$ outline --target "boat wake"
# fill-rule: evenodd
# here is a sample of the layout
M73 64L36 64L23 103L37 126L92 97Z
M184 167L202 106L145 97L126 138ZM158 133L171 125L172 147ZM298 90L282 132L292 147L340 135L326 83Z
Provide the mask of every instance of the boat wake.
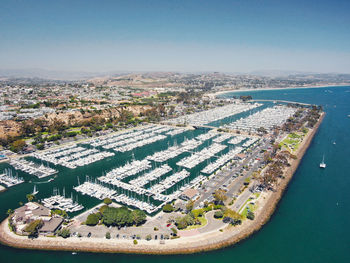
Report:
M44 184L54 181L54 179L57 177L55 176L54 178L50 178L49 180L41 182L32 182L35 184Z

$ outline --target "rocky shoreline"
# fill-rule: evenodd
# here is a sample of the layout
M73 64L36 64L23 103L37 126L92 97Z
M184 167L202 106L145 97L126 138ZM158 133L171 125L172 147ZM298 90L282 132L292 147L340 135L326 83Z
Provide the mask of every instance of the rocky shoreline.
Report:
M129 240L110 240L94 238L71 238L65 239L58 237L40 237L33 240L23 236L19 236L10 231L7 218L0 224L0 242L11 247L42 250L73 251L113 253L161 254L188 254L218 249L232 245L250 236L262 228L269 220L273 214L289 183L299 165L302 158L308 148L326 113L323 113L314 128L309 132L299 148L296 159L291 161L291 166L285 171L285 179L281 180L278 185L276 191L268 193L262 202L260 210L253 221L245 220L242 225L236 227L228 226L220 231L216 230L211 232L190 237L184 237L177 239L165 241L162 245L159 241L151 240L152 241L140 240L136 246Z

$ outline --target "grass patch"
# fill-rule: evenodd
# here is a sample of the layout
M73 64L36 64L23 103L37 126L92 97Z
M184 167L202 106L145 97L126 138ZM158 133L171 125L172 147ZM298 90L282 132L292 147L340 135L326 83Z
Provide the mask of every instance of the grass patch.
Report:
M189 226L183 230L190 230L199 228L205 226L207 223L207 218L206 220L205 216L201 216L197 218L200 222L202 224L197 225L193 225Z
M285 147L289 152L294 153L299 147L299 146L303 139L304 135L301 133L291 133L278 145L281 147Z
M248 204L247 204L244 209L241 213L241 215L245 218L246 218L248 211L249 210L253 212L255 211L257 207L256 205ZM249 201L251 201L250 199Z

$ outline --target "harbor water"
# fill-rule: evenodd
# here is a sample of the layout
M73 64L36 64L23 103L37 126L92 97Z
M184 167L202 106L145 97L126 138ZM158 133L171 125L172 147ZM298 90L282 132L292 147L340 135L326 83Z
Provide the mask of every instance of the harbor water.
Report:
M22 250L0 245L0 262L112 262L179 262L211 262L215 261L226 262L344 262L350 262L350 230L349 226L350 210L350 164L349 160L350 150L350 87L327 87L323 88L296 89L231 93L221 95L227 97L246 95L252 95L253 99L284 100L310 103L324 106L326 116L319 130L304 157L275 213L269 222L258 232L246 240L236 245L215 251L190 255L163 256L141 255L80 253L73 255L69 252L59 252ZM67 192L70 196L70 189L77 184L77 175L83 183L86 174L92 177L101 176L101 171L107 171L106 164L113 168L117 166L115 162L122 164L130 159L130 153L126 153L116 158L110 158L92 165L71 170L64 168L59 168L59 173L53 182L45 183L45 179L38 180L23 174L26 179L25 183L15 186L0 194L0 220L5 219L7 208L15 208L19 206L18 202L25 202L25 195L33 190L33 185L36 181L40 198L49 196L54 186L61 189L65 186ZM100 202L99 200L79 195L79 202L90 207ZM145 147L135 153L136 159L142 159L149 154L150 148ZM168 145L152 144L152 152L166 149ZM318 167L324 154L327 168L323 170ZM202 131L188 132L189 139L203 132ZM0 163L0 171L9 166ZM183 135L178 135L178 144L183 140ZM175 139L169 139L171 145Z

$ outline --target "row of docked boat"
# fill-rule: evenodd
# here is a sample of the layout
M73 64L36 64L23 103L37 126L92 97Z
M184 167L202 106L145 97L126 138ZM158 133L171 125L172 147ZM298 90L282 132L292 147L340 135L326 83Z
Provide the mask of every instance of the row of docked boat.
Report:
M247 148L259 141L260 139L255 137L251 137L253 138L250 138L245 142L241 145L246 148Z
M45 151L45 155L46 155L50 158L58 158L66 156L68 156L71 154L72 154L86 150L86 148L84 148L75 144L71 145L65 146L64 147L47 150Z
M188 177L190 174L188 171L184 170L181 171L176 173L175 173L172 175L159 182L159 183L152 186L151 186L149 190L153 193L161 193L165 191L173 186L182 180Z
M229 161L235 158L236 155L244 150L244 148L240 147L235 147L235 148L231 150L227 153L221 156L214 162L207 165L201 172L207 174L211 174Z
M151 197L156 200L163 201L167 201L168 197L165 195L150 191L149 189L146 189L139 186L130 184L125 182L123 182L115 178L105 177L107 176L102 176L97 179L101 183L105 184L112 185L114 189L115 189L120 193L129 195L130 194L136 193L142 196L145 195L149 197Z
M125 145L132 143L152 137L158 134L166 132L166 135L171 135L181 133L183 129L179 128L179 129L171 127L164 126L150 125L146 125L135 129L131 131L126 131L121 133L108 135L91 140L84 143L87 143L94 147L98 147L101 146L105 149L110 149Z
M84 142L87 143L94 147L99 147L101 146L105 148L106 149L110 149L114 147L118 146L118 144L114 145L115 143L123 141L129 138L141 135L144 132L140 131L132 130L134 131L115 134L110 134L103 137L101 137L95 138L88 142ZM109 148L109 145L111 145L111 148Z
M215 132L206 132L208 133L204 133L196 137L197 140L204 141L211 139L217 136L219 134Z
M142 210L146 211L151 214L159 208L155 206L149 202L145 202L137 199L134 197L129 197L126 193L118 194L116 190L111 189L100 184L87 181L79 186L74 187L74 190L83 194L84 195L88 195L96 198L102 200L105 198L109 198L116 201L116 202L135 207Z
M258 132L257 131L262 128L270 132L274 127L279 127L289 118L294 115L297 110L298 109L290 107L278 105L277 106L266 108L251 115L245 118L241 118L234 122L230 124L224 126L230 129Z
M178 117L167 122L178 124L188 123L192 125L202 125L222 119L237 114L247 111L251 110L262 105L257 103L243 103L237 102L228 105L204 111Z
M69 155L59 158L55 157L55 155L46 154L46 152L39 152L33 153L33 157L42 160L52 163L56 165L60 165L72 169L74 169L80 166L84 166L101 160L116 155L112 152L101 152L95 149L88 149L81 147L76 147L69 150L74 150L74 151L70 151ZM79 148L79 153L75 150Z
M52 196L44 199L42 200L41 201L44 206L50 209L58 209L63 210L67 212L76 212L81 210L85 207L73 200L73 196L70 197L72 198L67 198L56 193Z
M117 192L114 190L96 183L91 183L93 182L86 181L86 182L73 188L74 190L83 194L84 195L88 195L92 197L102 200L106 198L108 198L113 199Z
M155 180L168 173L171 171L172 171L172 169L169 165L165 164L149 172L130 181L129 180L129 184L134 185L140 187L142 187L150 182Z
M229 145L230 144L236 145L239 144L248 138L244 136L237 136L228 141Z
M17 170L20 170L27 173L39 177L37 178L41 178L52 175L57 173L57 170L54 169L49 167L42 164L40 165L35 163L31 161L28 161L24 159L13 159L8 163L12 166Z
M94 149L87 149L83 148L83 150L79 152L77 152L73 154L62 157L57 160L60 162L69 162L86 156L89 155L99 152L98 150Z
M145 194L149 195L150 194L146 189L121 181L118 179L105 176L100 176L102 177L97 178L98 181L105 184L112 185L115 190L115 187L120 188L119 190L123 191L123 190L131 192L134 192L140 195L144 195Z
M6 167L3 174L0 174L0 184L3 184L7 186L8 187L14 186L15 185L20 184L24 182L24 179L20 177L17 176L19 175L13 175L12 170L7 168Z
M143 160L135 160L130 163L129 162L125 164L126 165L114 169L110 171L105 175L110 178L115 178L119 180L123 179L127 177L135 175L150 168L151 168L151 164L149 160L145 159Z
M183 133L187 131L187 129L183 128L177 128L175 129L174 129L165 133L166 135L173 136Z
M121 203L122 203L128 206L132 206L145 211L150 214L156 211L157 209L158 208L154 205L153 204L142 201L135 198L130 197L124 194L120 194L122 195L118 195L113 198L116 202Z
M221 144L215 143L208 147L201 150L201 151L193 153L192 155L185 158L176 163L179 167L180 166L190 169L194 168L196 166L206 160L214 156L218 153L225 149L227 146Z
M174 158L181 154L185 152L187 152L196 148L203 143L202 141L194 139L189 140L185 139L180 146L176 145L172 146L165 150L158 152L157 152L150 156L147 156L146 159L161 163L173 158Z
M111 149L122 146L127 145L138 142L139 141L147 139L156 135L157 134L151 133L144 133L141 131L137 132L136 132L133 134L129 137L125 139L121 140L117 140L103 146L101 146L105 149Z
M133 149L145 146L145 145L153 143L157 141L162 140L166 138L166 136L162 135L155 135L157 136L153 136L146 139L141 139L133 143L118 147L117 147L112 150L119 152L124 152L133 150Z
M213 142L217 143L221 143L227 140L232 138L233 136L231 134L227 133L224 133L219 136L213 139Z

